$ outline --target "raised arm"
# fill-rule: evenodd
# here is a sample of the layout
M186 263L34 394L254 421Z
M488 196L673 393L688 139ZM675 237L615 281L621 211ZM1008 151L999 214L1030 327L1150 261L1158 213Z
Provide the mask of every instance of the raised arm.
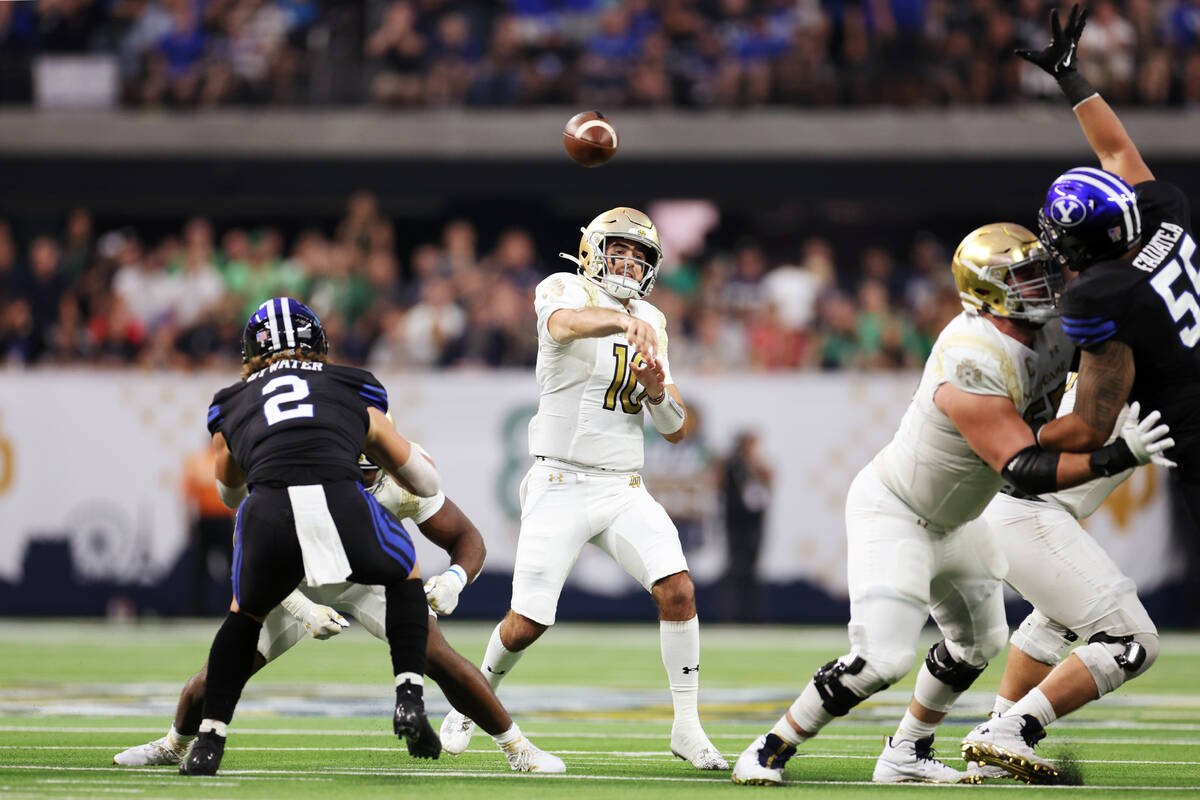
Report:
M1076 51L1089 12L1076 4L1072 7L1065 29L1060 23L1057 9L1050 14L1051 40L1047 47L1039 51L1017 50L1016 54L1034 64L1054 77L1071 105L1089 143L1104 169L1119 176L1131 185L1155 179L1114 111L1077 69Z

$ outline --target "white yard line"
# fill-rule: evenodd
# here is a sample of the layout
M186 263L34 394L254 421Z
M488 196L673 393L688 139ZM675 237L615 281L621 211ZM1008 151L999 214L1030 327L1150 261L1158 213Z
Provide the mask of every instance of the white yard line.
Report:
M298 773L292 770L228 770L213 779L190 778L189 781L210 781L215 785L227 786L221 776L242 780L260 778L295 780L309 780L332 776L379 776L455 778L565 780L672 783L725 783L729 779L724 775L700 777L586 775L569 774L543 775L506 772L485 772L464 770L438 771L363 768L359 769L335 769ZM1200 792L1200 785L1168 786L1087 785L1083 786L1039 786L1037 789ZM113 767L65 767L34 765L0 765L0 770L52 770L86 772L104 771L112 774ZM786 780L791 785L848 786L879 786L869 781L801 780ZM969 787L974 791L990 789L1029 789L1029 785L1014 782L989 784ZM162 771L122 770L119 774L132 777L141 776L156 778L162 775ZM937 784L924 784L919 788L962 788L955 785Z

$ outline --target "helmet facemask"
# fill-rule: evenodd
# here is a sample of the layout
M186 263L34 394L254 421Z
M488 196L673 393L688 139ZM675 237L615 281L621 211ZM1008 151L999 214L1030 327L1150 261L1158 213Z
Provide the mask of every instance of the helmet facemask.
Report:
M979 228L963 239L955 253L952 265L956 286L965 309L1040 325L1057 315L1057 304L1064 282L1063 274L1056 261L1051 259L1037 237L1029 230L1013 223L995 223Z
M580 264L581 270L588 277L600 284L605 291L617 299L643 298L652 291L661 259L661 249L648 239L624 234L620 235L595 231L589 239L592 251L588 264ZM639 250L647 254L647 259L638 258L633 251L623 255L607 254L608 247L615 241L626 242L635 252ZM641 278L636 279L626 273L631 263L641 266Z
M1058 314L1057 305L1064 283L1063 274L1057 263L1044 253L1013 265L990 268L1003 283L1005 288L1005 308L1010 318L1042 324Z
M648 216L634 208L619 207L599 214L587 227L581 229L578 257L563 253L559 255L575 263L580 274L598 285L610 296L621 301L645 297L653 289L663 257L657 230ZM645 258L632 255L605 255L609 247L615 241L624 242L641 251ZM640 265L642 272L639 280L625 274L630 262Z

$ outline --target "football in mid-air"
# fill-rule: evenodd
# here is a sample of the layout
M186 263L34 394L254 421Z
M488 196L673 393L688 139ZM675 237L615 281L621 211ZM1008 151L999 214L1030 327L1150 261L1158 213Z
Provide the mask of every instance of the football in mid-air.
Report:
M563 131L563 142L568 155L577 163L586 167L596 167L608 162L618 150L618 135L612 124L598 110L580 112L569 119Z

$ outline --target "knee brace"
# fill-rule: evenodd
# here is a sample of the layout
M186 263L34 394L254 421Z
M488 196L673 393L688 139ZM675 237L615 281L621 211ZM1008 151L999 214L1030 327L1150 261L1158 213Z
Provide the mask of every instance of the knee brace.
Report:
M1154 633L1141 633L1127 636L1115 637L1102 632L1091 637L1088 644L1075 650L1075 654L1086 667L1094 679L1100 696L1110 693L1128 680L1138 676L1147 671L1157 658L1159 648L1158 635Z
M1059 664L1073 645L1078 639L1077 635L1065 627L1053 621L1035 609L1032 613L1025 618L1010 639L1012 645L1036 661L1052 666Z
M813 683L822 701L822 705L828 713L836 717L845 715L855 706L872 694L890 685L874 671L861 656L852 654L830 662L821 667L813 676Z
M948 649L944 639L932 646L928 652L925 660L925 664L931 674L940 681L950 687L954 692L959 693L967 690L983 671L986 667L986 663L977 667L953 658Z

